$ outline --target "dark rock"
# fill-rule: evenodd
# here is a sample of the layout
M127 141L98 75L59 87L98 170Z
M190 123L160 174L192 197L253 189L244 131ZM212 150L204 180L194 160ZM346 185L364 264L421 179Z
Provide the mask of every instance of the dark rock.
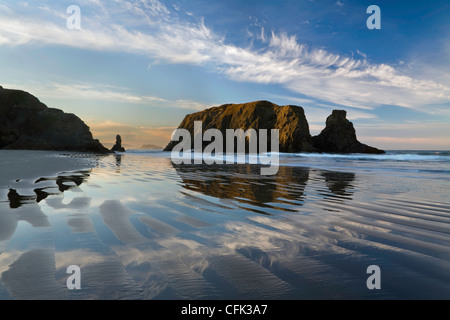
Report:
M7 89L0 88L0 149L74 151L104 153L110 152L98 140L93 138L89 128L80 118L73 114L69 114L57 109L49 108L32 95L24 91Z
M346 119L346 110L333 110L332 114L326 119L326 126L319 135L312 137L313 146L322 152L333 153L360 153L381 154L385 152L376 148L365 145L357 140L356 133L352 122Z
M120 144L122 144L122 140L120 135L117 135L116 138L116 142L115 144L110 151L113 152L125 152L125 148Z
M178 127L188 130L191 136L191 148L194 149L194 121L202 121L202 133L211 128L220 129L225 140L226 129L241 129L246 130L251 128L256 130L261 129L279 129L279 152L316 152L339 153L367 153L380 154L385 152L376 148L368 146L359 142L356 137L356 133L352 123L346 119L346 110L336 110L326 119L326 128L317 136L311 137L308 124L302 107L290 105L279 106L267 101L257 101L243 104L227 104L187 115ZM170 141L163 151L171 151L180 141ZM203 142L203 148L211 142ZM268 139L268 146L270 146L270 139Z
M279 106L267 101L257 101L255 102L240 104L227 104L187 115L178 127L186 129L190 132L192 147L194 142L194 121L202 121L202 126L203 133L208 129L212 128L220 130L225 140L225 136L226 129L253 129L257 130L262 129L279 129L279 152L299 152L304 151L309 152L316 151L312 144L311 136L309 130L309 126L302 107L290 105L283 106ZM171 140L164 150L171 151L173 147L180 142ZM268 148L270 151L270 130L268 133ZM204 147L211 142L205 142L203 146ZM226 143L224 140L224 152Z

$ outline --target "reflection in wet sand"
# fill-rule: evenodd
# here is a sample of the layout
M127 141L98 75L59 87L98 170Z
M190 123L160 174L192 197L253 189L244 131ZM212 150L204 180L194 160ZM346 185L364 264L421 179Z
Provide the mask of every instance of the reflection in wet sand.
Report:
M169 159L122 156L104 157L83 183L56 194L50 194L38 203L35 198L19 200L20 205L11 210L9 201L0 203L0 243L4 252L0 257L0 298L40 298L41 292L47 291L43 298L82 299L375 299L428 297L446 297L450 291L450 279L448 275L450 249L448 203L417 199L411 201L410 195L378 193L374 200L373 179L358 174L309 168L282 166L276 176L260 176L258 167L245 165L207 166L171 166ZM366 288L366 267L372 264L381 265L383 272L383 291L371 291ZM65 287L67 265L80 265L82 276L82 290L68 291ZM48 283L26 278L35 259L39 276ZM382 177L382 187L396 184L398 179ZM55 180L42 180L47 190Z
M268 207L272 207L270 203L282 203L291 200L297 204L302 205L304 198L304 190L308 181L309 173L309 168L293 167L280 167L277 175L271 176L261 176L259 167L246 164L237 164L235 165L225 165L221 166L215 165L206 166L186 165L173 165L183 181L183 187L189 190L200 192L206 195L220 199L234 199L240 202L261 208ZM277 209L285 210L289 211L289 209L282 206L277 206ZM249 207L243 206L242 209L253 210ZM263 209L257 212L266 213Z
M107 200L100 205L99 210L103 220L106 225L110 228L117 238L125 243L137 243L145 241L145 237L140 234L133 226L128 219L130 215L136 214L136 213L122 205L120 201L116 200Z
M346 199L350 199L353 192L354 187L353 187L352 183L355 179L355 173L343 172L324 171L320 174L325 178L325 182L327 186L332 193L340 198Z
M14 233L20 221L25 221L32 225L32 226L36 228L49 227L50 225L47 217L41 210L40 206L34 203L24 205L17 208L12 211L7 208L6 204L0 202L0 241L5 240L9 240Z
M83 171L78 172L64 173L54 178L40 178L34 182L38 185L47 184L43 187L34 189L34 195L21 195L14 189L10 189L7 195L9 203L9 208L14 209L13 211L6 209L6 202L0 202L0 234L0 241L10 239L17 227L19 221L26 221L36 228L50 227L51 226L46 215L42 211L38 203L45 199L50 195L55 195L59 193L52 191L57 186L60 194L75 187L79 187L89 176L88 172ZM80 208L80 204L90 199L74 199L70 205L63 205L61 199L53 198L48 200L47 204L55 208L67 207Z
M75 187L78 187L89 178L89 171L77 171L79 172L64 173L54 178L40 178L34 182L39 188L33 189L34 195L21 195L14 189L10 188L7 196L10 203L10 207L13 209L18 208L24 204L35 202L39 203L40 202L45 199L52 194L57 194L57 191L51 191L57 187L61 193Z
M49 249L34 249L24 253L15 261L10 265L8 270L4 271L1 275L0 280L13 298L18 299L62 299L67 298L67 291L64 287L65 283L56 283L54 270L55 266L55 261L54 252Z
M94 231L94 227L92 222L90 218L87 214L81 213L76 213L70 215L67 220L67 225L71 228L71 232L76 233L81 233L92 232Z
M115 173L120 173L120 169L122 161L122 155L118 154L116 154L115 157L116 164L116 168Z

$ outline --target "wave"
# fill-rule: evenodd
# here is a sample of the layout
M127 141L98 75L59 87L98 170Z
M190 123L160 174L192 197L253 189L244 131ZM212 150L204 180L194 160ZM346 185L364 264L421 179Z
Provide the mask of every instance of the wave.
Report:
M299 153L285 154L287 155L306 158L323 158L338 159L361 160L372 160L383 161L383 160L394 161L450 161L450 152L446 151L436 151L430 152L423 151L415 153L406 153L388 152L385 154L337 154L309 153Z
M127 152L122 152L119 154L125 154L129 153L138 154L148 154L146 153L152 154L156 153L163 152L163 151L162 147L161 149L130 149L125 151Z
M439 161L450 162L450 151L423 151L419 150L417 151L389 151L385 154L354 154L314 153L278 153L279 159L309 159L340 160L376 161L393 161L397 162L408 161L432 161L434 162ZM117 153L122 155L131 154L141 155L171 157L171 152L165 152L161 149L147 150L135 149L131 149L123 153ZM201 153L192 153L193 159L201 157ZM277 154L272 152L267 154L267 156ZM256 155L250 155L250 157L259 157Z

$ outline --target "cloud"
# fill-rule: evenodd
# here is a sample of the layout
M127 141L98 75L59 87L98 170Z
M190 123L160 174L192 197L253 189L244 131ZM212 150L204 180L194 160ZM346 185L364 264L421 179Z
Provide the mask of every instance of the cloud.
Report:
M145 144L153 144L158 146L165 147L170 140L172 134L176 127L156 126L145 126L135 125L114 121L106 120L102 121L94 120L86 120L86 124L89 126L94 137L100 140L105 146L110 147L115 143L115 138L117 134L121 134L124 147L133 149L138 148Z
M203 110L211 106L212 105L206 105L206 104L191 100L187 99L177 99L173 105L174 107L192 110L198 111Z
M380 137L360 137L360 141L361 140L373 145L377 145L386 150L448 150L450 149L450 140L447 138L432 138L410 137L390 137L382 136Z
M370 125L367 124L360 128L357 128L358 138L366 143L379 146L380 148L389 149L429 150L428 149L450 150L450 128L448 123L443 122L425 122L381 123L377 123Z
M333 53L323 48L316 48L300 43L295 36L273 31L270 37L266 37L262 28L260 39L265 45L262 49L244 48L226 42L225 38L208 28L205 21L182 12L180 8L172 12L158 0L136 1L116 0L105 8L110 14L89 16L88 2L81 8L84 13L82 30L68 30L60 17L55 17L47 10L41 10L42 17L39 21L29 16L22 16L19 9L10 7L0 12L0 46L15 46L32 43L75 47L92 50L115 51L144 55L160 61L176 64L190 64L202 66L210 71L222 74L235 81L268 84L278 84L309 99L319 100L334 104L369 110L381 105L395 105L431 113L425 106L434 105L433 113L438 114L447 109L450 98L450 86L445 82L423 79L413 74L405 74L393 65L369 63L365 54L357 50L360 59ZM138 102L147 100L152 97L135 97L112 92L102 92L113 98ZM95 97L96 93L83 88L79 88L82 95ZM100 6L102 1L98 0L93 3ZM7 13L8 10L15 10L13 14Z
M49 82L51 83L29 84L23 89L21 85L15 84L2 84L6 88L22 89L29 92L41 98L54 98L58 99L70 97L71 100L91 100L128 103L137 104L142 104L160 102L166 102L167 100L156 96L146 95L138 95L131 93L129 89L102 84L92 84L64 83Z
M367 59L367 54L364 53L357 49L356 51L357 53L358 54L365 59Z

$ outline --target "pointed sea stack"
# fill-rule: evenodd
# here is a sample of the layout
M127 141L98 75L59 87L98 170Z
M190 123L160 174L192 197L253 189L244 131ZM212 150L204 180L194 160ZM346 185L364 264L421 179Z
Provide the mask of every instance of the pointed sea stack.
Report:
M363 144L357 140L356 133L352 122L346 119L346 110L333 110L332 114L326 119L326 126L319 135L312 137L313 146L322 152L331 153L357 153L380 154L386 153L385 151Z
M122 144L122 140L120 135L117 135L116 138L116 142L115 144L110 151L113 152L125 152L125 148L120 144Z
M89 128L80 118L73 114L65 113L61 110L48 107L31 94L20 90L5 89L0 86L0 149L19 150L41 150L64 151L73 151L103 153L110 152L98 140L93 138Z

